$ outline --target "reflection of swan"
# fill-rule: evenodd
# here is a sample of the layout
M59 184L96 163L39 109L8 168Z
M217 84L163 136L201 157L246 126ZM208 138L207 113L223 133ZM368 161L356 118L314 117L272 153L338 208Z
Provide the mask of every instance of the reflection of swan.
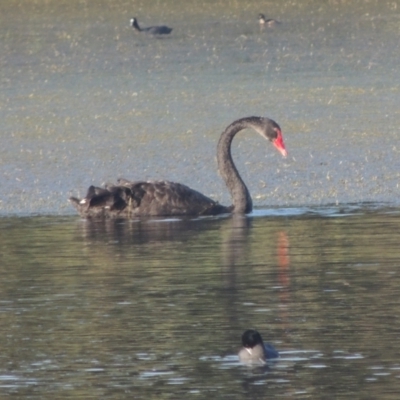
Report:
M111 253L126 254L131 252L126 249L131 249L135 257L143 252L148 255L148 249L155 249L159 248L165 250L166 246L175 246L175 243L179 243L179 246L189 246L187 243L191 241L198 243L201 239L202 235L207 235L207 232L214 231L221 229L225 230L230 219L208 218L179 218L141 218L134 221L124 221L108 218L110 219L98 219L78 220L76 226L79 239L92 247L95 254ZM210 252L217 251L207 245Z
M243 346L238 355L241 362L248 364L264 364L267 359L271 359L278 358L279 354L277 350L269 343L265 344L261 336L258 331L251 329L244 332L242 336L242 342Z
M249 191L240 176L234 164L231 154L231 143L235 135L240 131L246 128L252 128L262 136L271 141L283 156L287 155L279 125L271 119L259 117L247 117L235 121L227 127L221 135L217 149L217 155L219 171L231 194L233 205L227 207L220 204L200 193L182 184L166 181L139 181L131 182L123 179L119 180L117 185L108 185L104 188L90 186L86 197L81 200L71 196L70 200L82 217L88 218L99 217L129 218L139 216L195 215L214 215L224 213L248 213L252 211L252 201Z
M131 18L130 23L133 28L138 32L142 32L157 35L166 34L170 34L172 30L173 29L163 25L164 26L154 26L143 28L140 27L136 18Z

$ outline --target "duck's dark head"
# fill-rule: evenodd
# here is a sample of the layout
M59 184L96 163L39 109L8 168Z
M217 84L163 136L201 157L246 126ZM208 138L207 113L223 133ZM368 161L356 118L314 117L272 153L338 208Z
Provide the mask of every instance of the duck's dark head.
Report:
M255 330L251 329L245 331L242 336L242 345L246 348L253 348L258 345L263 345L263 341L261 336L259 332Z

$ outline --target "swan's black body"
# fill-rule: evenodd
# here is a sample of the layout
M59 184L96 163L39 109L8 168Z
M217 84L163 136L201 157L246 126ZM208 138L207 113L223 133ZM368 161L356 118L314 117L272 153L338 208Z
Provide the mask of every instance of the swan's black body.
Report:
M218 166L221 175L231 193L233 204L227 207L220 204L197 191L182 184L166 181L136 181L132 182L124 179L119 179L117 185L107 185L103 188L90 186L84 200L73 197L69 199L81 216L85 218L107 217L118 218L132 218L140 216L150 216L213 215L225 213L248 213L252 211L252 201L249 191L240 176L233 162L231 154L231 143L235 135L240 131L246 128L251 128L273 143L278 150L286 157L286 152L279 124L267 118L253 117L238 119L227 127L221 135L217 149Z
M138 32L142 32L147 33L154 35L162 35L169 34L172 32L172 28L170 28L166 26L155 26L143 28L140 27L136 18L131 18L130 23L133 28Z
M69 199L83 218L103 217L111 217L132 218L140 216L199 215L213 215L230 212L229 209L220 205L216 202L200 193L182 184L166 181L130 181L123 179L119 179L117 185L106 185L105 188L90 186L87 194L85 198L81 200L73 197Z

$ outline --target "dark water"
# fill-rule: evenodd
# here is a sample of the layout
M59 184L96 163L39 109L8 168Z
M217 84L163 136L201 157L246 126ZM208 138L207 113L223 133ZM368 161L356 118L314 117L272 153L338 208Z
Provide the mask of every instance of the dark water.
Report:
M93 223L70 217L0 218L1 273L0 288L0 394L9 398L172 398L291 398L398 398L400 383L400 352L398 344L400 329L400 212L397 208L347 207L258 210L250 217L185 220L148 220L124 222L110 221ZM235 357L243 330L254 326L281 351L281 360L265 369L252 369L239 365Z

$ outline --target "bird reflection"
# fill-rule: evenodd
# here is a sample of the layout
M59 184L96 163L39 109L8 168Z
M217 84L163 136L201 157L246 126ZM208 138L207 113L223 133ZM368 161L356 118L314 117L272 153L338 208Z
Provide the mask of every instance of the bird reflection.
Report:
M290 303L290 268L289 245L289 239L286 232L282 231L278 233L277 250L278 272L278 277L281 288L279 292L280 302L280 318L284 327L285 331L289 329L288 322L288 310Z
M225 236L223 239L221 248L222 264L222 268L225 273L227 288L234 290L235 288L235 266L244 262L243 256L246 248L246 240L248 236L248 233L251 228L252 220L245 215L233 214L229 221L229 225L225 231Z
M133 245L138 246L146 244L150 244L155 247L160 246L164 243L176 241L181 242L185 242L202 231L208 229L213 229L217 223L217 218L190 219L143 218L135 220L119 220L113 219L91 220L83 220L79 221L79 229L84 239L88 243L112 243L117 246L120 245Z

